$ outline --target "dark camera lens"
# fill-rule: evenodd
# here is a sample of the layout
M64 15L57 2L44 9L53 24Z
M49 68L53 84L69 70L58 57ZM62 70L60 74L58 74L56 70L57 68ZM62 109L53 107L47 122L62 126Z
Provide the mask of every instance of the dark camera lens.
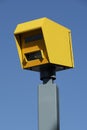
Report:
M25 55L26 59L29 61L37 59L42 59L41 51L35 51L37 52L27 53Z

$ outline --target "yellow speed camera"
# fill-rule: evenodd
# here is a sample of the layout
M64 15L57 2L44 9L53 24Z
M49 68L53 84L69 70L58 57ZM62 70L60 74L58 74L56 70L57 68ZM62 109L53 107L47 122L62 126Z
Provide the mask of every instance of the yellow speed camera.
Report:
M47 18L41 18L39 19L38 19L27 22L20 24L18 24L14 32L15 39L18 52L21 65L23 69L29 69L35 71L40 71L40 68L43 67L48 64L52 64L56 69L56 71L66 69L75 67L74 66L73 53L72 49L71 32L69 29Z

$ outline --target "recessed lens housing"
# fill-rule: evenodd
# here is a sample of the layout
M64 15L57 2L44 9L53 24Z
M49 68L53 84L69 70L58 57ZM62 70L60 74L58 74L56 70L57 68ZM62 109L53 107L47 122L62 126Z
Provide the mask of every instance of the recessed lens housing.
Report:
M26 53L25 56L28 62L29 61L39 59L41 60L42 58L41 51L34 51L36 52Z

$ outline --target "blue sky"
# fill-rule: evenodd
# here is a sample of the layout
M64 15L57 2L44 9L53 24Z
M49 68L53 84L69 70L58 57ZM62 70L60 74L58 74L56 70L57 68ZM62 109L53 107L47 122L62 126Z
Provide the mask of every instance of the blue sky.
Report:
M39 73L23 70L21 68L16 47L13 33L15 29L17 24L28 21L38 18L43 17L47 17L71 29L72 33L73 52L74 52L75 67L74 69L58 72L56 77L57 77L56 81L55 81L59 88L60 96L60 130L87 130L87 57L86 59L87 53L87 4L86 0L29 0L14 0L16 1L10 0L0 0L0 130L38 130L38 115L37 110L38 112L37 105L37 90L38 86L41 82L39 78Z

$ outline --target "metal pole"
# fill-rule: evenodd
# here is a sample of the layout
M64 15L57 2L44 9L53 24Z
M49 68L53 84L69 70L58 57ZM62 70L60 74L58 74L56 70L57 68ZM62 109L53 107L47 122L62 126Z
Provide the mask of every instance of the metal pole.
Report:
M55 72L55 68L51 66L48 66L41 70L41 76L40 74L41 78L40 78L43 82L43 83L39 85L38 94L39 92L38 101L38 109L39 111L38 110L39 123L38 121L39 125L38 123L39 127L39 130L59 130L59 99L58 88L54 82L52 82L56 79Z

